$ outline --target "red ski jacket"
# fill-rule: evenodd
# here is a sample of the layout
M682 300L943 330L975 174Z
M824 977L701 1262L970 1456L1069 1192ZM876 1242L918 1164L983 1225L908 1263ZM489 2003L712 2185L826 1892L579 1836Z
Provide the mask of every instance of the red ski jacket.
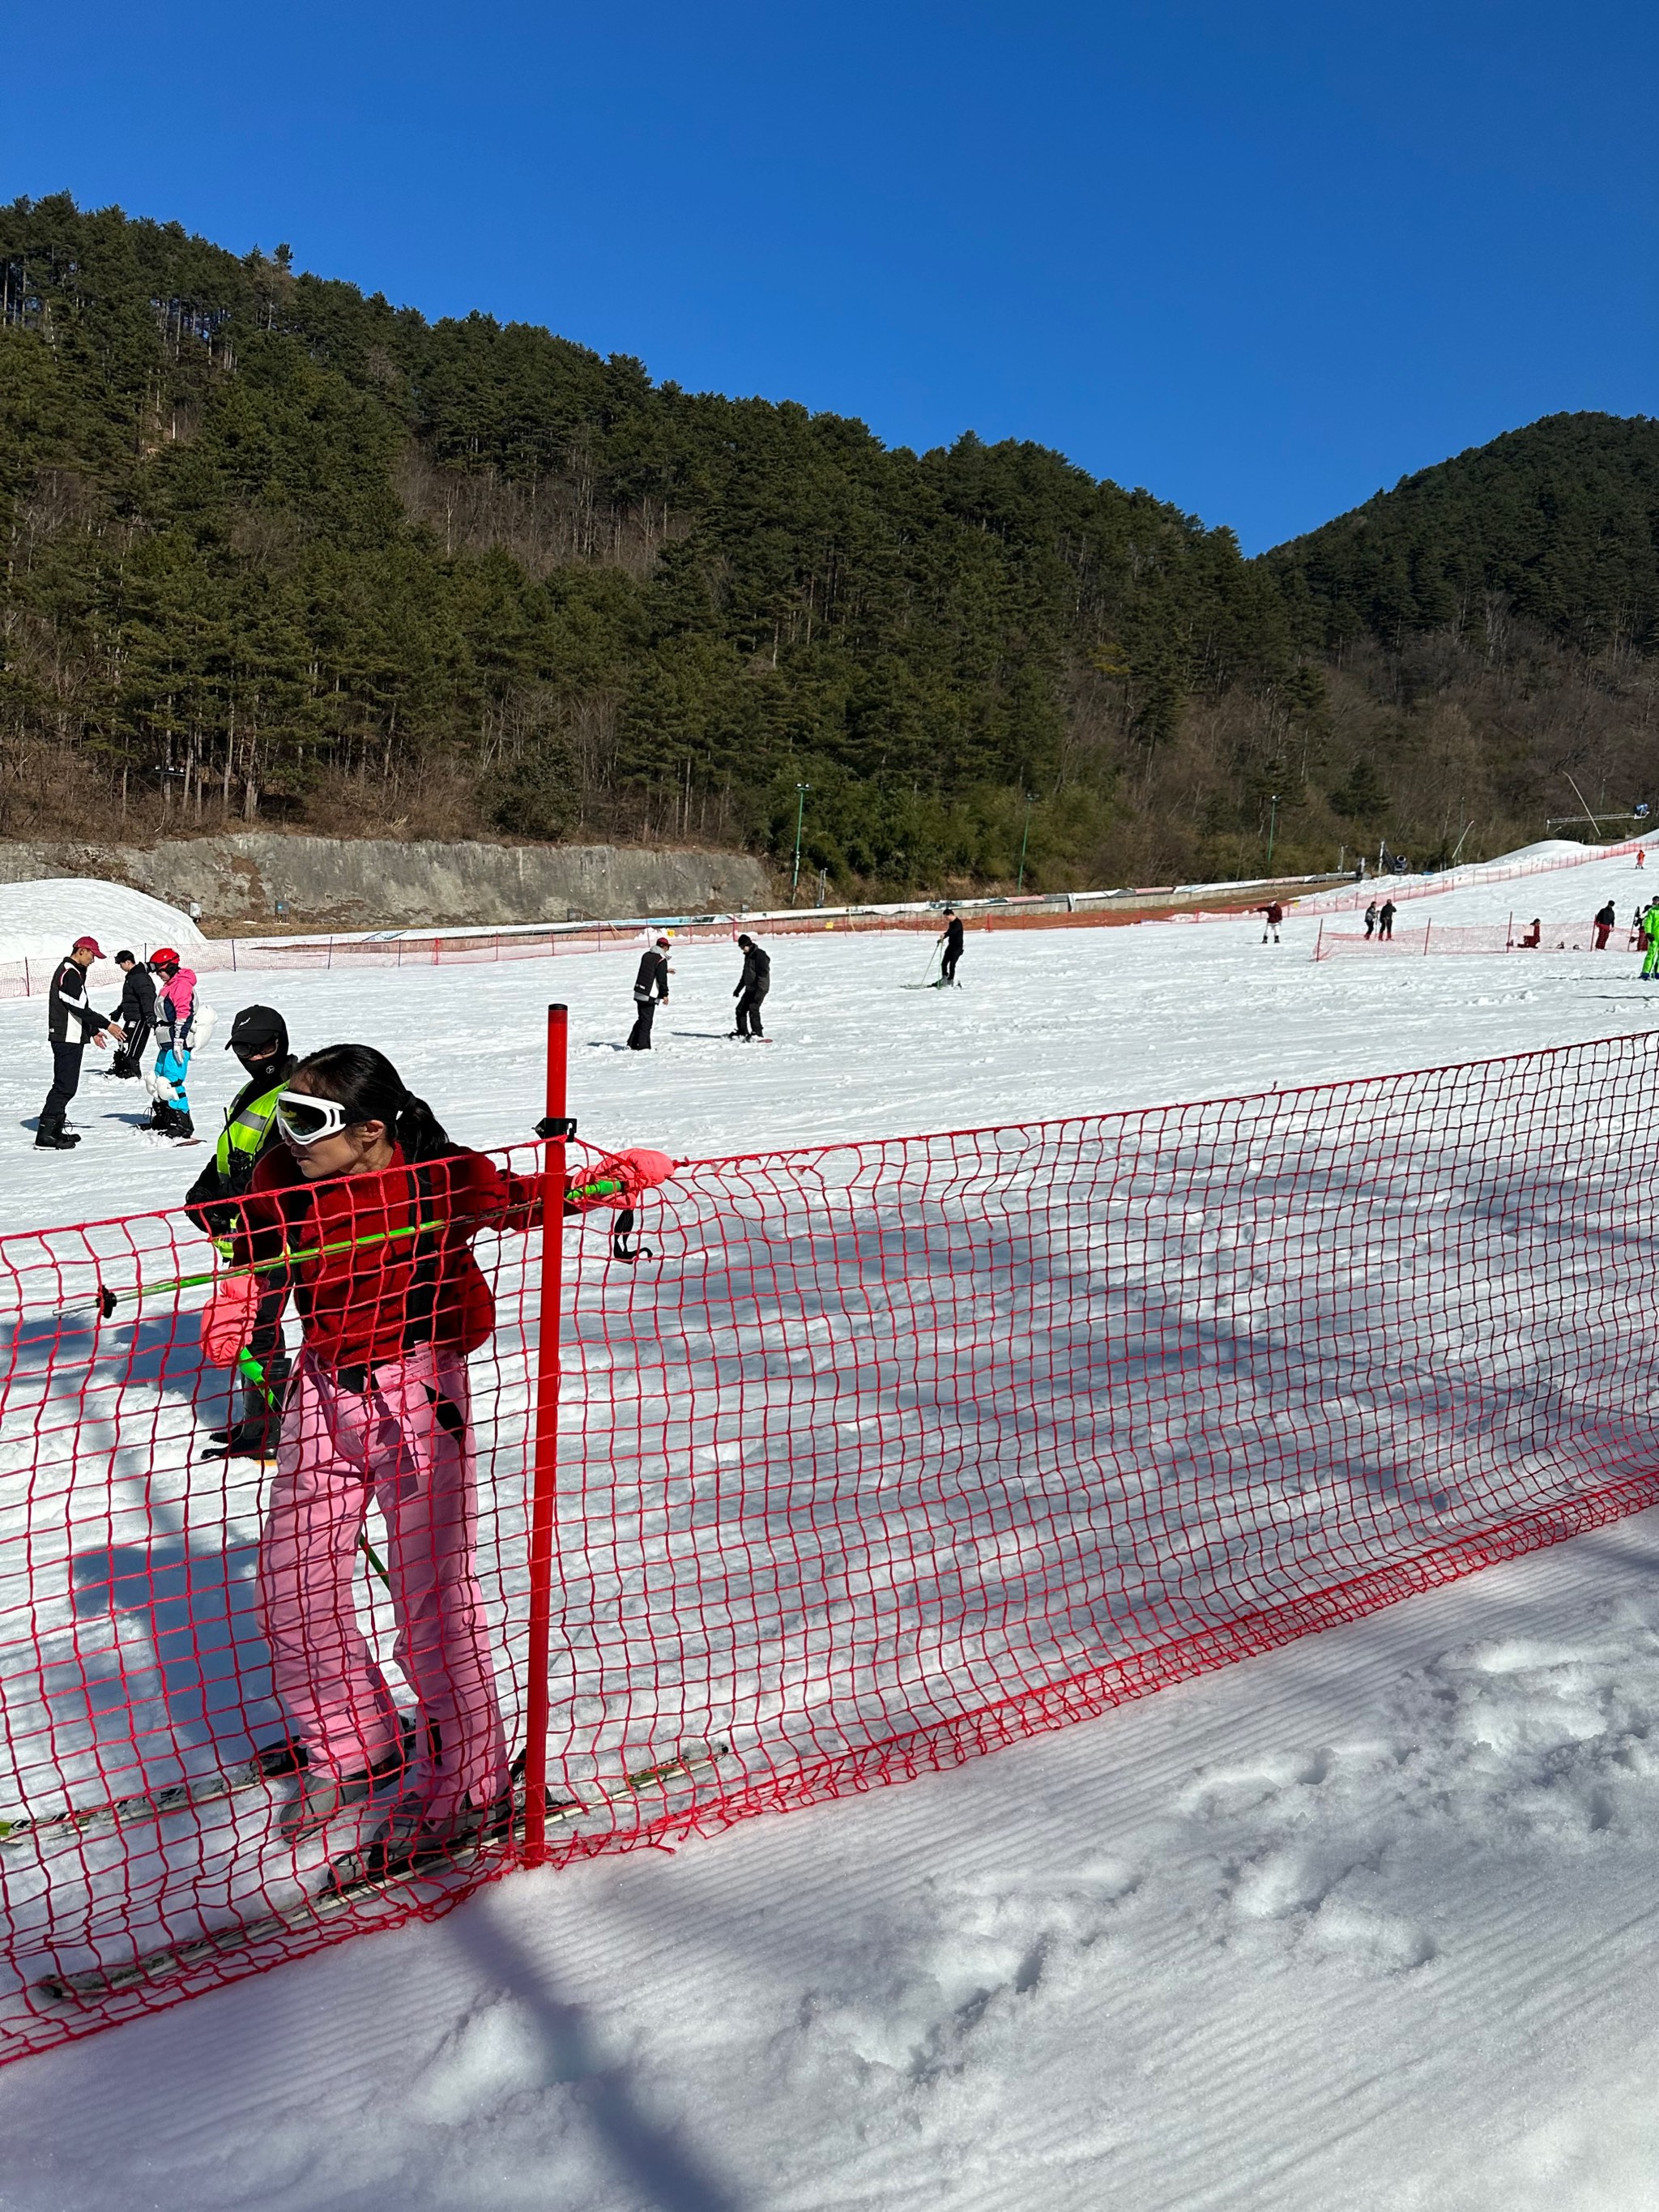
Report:
M505 1173L485 1156L465 1149L410 1165L397 1148L386 1169L314 1183L305 1181L287 1147L278 1146L259 1160L244 1200L233 1265L260 1267L262 1282L291 1289L308 1349L327 1370L385 1365L423 1343L467 1354L488 1340L495 1328L494 1297L471 1251L471 1239L482 1228L525 1231L540 1222L538 1177ZM287 1255L296 1255L286 1268L268 1266Z

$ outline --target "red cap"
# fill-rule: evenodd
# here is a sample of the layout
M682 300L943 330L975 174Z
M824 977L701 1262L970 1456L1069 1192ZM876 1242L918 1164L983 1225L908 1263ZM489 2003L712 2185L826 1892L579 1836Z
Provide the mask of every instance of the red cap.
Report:
M74 951L89 951L98 958L103 957L101 949L94 937L88 935L84 935L76 939L72 948Z
M655 940L658 949L671 949L671 940L665 937L659 937Z
M179 966L180 963L178 952L171 947L161 947L151 953L149 964L156 966L166 965Z

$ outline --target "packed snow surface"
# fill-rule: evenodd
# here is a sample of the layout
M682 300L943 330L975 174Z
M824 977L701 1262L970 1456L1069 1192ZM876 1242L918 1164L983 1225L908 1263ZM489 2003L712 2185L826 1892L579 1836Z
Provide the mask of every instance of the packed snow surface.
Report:
M1659 2026L1652 1846L1659 1795L1659 1515L1647 1515L947 1774L656 1853L504 1881L441 1923L370 1938L0 2074L0 2203L9 2208L580 2208L582 2212L1088 2209L1420 2207L1426 2212L1608 2212L1659 2202ZM1311 962L1316 922L1293 915L1277 949L1249 921L969 934L959 993L921 991L927 943L914 937L778 939L766 1046L726 1042L737 957L724 946L683 948L652 1056L623 1054L635 954L493 967L212 978L222 1013L257 997L284 1009L301 1048L353 1036L382 1044L459 1136L480 1143L525 1134L540 1110L542 1011L551 996L572 1006L572 1109L596 1140L655 1142L684 1156L1154 1103L1507 1053L1651 1025L1653 1009L1620 928L1607 954ZM87 1067L75 1155L33 1154L27 1133L48 1080L42 1002L0 1004L0 1123L12 1131L0 1226L21 1227L172 1202L204 1155L153 1149L131 1127L145 1102ZM1626 858L1434 898L1437 920L1577 919L1613 896L1623 924L1647 880ZM237 1071L216 1048L191 1075L198 1121L210 1128Z
M128 887L93 879L63 878L0 884L0 963L60 959L81 934L94 936L106 957L128 947L143 957L155 948L170 944L179 951L204 942L199 928L186 915L158 899Z

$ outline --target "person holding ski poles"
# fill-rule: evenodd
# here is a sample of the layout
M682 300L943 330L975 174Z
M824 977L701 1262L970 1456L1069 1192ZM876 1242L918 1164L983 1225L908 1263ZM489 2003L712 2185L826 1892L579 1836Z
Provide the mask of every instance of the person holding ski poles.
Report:
M934 988L950 988L954 984L957 969L963 952L964 927L960 918L947 908L946 912L946 927L936 942L944 948L939 977Z
M633 993L635 1007L635 1021L626 1043L629 1050L652 1050L652 1031L657 1003L668 1003L670 971L667 957L672 940L660 936L641 957Z
M744 956L739 982L732 995L737 999L735 1038L745 1041L749 1038L763 1039L761 1006L770 988L770 956L745 933L736 939Z
M240 1218L234 1202L246 1194L259 1161L282 1141L276 1111L279 1096L297 1066L283 1016L274 1009L256 1005L242 1008L234 1018L228 1049L234 1053L247 1079L229 1105L212 1158L191 1184L184 1201L186 1212L214 1241L222 1255L229 1257ZM290 1371L281 1326L288 1285L276 1279L262 1285L248 1342L240 1352L240 1412L228 1427L211 1433L204 1460L273 1456L280 1430L282 1397Z
M115 962L124 978L117 1018L125 1040L114 1056L110 1073L120 1079L131 1079L142 1075L141 1060L155 1027L156 993L154 980L147 965L138 963L131 949L123 949L115 955Z
M1264 919L1263 945L1268 944L1270 932L1273 944L1280 943L1280 928L1284 917L1284 908L1281 902L1273 901L1257 910L1262 913Z
M78 1089L84 1046L88 1036L102 1048L107 1048L110 1034L121 1035L118 1023L92 1009L86 994L86 972L102 952L94 937L82 936L55 970L49 988L48 1035L53 1061L53 1079L37 1121L36 1149L71 1150L81 1138L65 1128L66 1109Z
M511 1828L508 1763L476 1564L477 1496L467 1360L494 1333L495 1300L471 1248L480 1230L525 1231L540 1224L540 1177L506 1173L487 1157L455 1144L382 1053L367 1045L330 1046L300 1060L276 1100L282 1142L255 1164L233 1247L238 1269L217 1291L203 1332L213 1357L246 1343L264 1282L280 1273L292 1291L304 1340L287 1390L277 1462L260 1540L257 1603L276 1687L297 1735L264 1755L266 1771L298 1776L280 1826L296 1845L350 1815L331 1876L333 1887L396 1878ZM406 1730L356 1618L353 1566L371 1494L387 1528L387 1578L398 1626L395 1659L416 1700L413 1725ZM665 1155L638 1152L601 1163L605 1179L568 1194L566 1212L627 1203L673 1171Z

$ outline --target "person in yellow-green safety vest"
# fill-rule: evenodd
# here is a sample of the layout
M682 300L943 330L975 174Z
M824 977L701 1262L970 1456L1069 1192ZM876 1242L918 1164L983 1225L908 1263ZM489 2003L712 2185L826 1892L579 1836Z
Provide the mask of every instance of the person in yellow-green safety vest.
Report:
M1645 951L1641 974L1644 980L1651 980L1659 970L1659 899L1650 902L1640 917L1639 927Z
M275 1114L276 1101L296 1066L284 1019L275 1009L258 1005L240 1009L233 1022L228 1045L249 1078L231 1103L211 1160L185 1194L185 1210L226 1253L240 1224L239 1200L246 1193L258 1160L282 1140ZM242 1379L240 1412L228 1428L212 1432L204 1458L263 1458L274 1454L281 1425L282 1403L289 1371L281 1319L287 1296L286 1282L273 1282L259 1301L252 1334L239 1362Z

